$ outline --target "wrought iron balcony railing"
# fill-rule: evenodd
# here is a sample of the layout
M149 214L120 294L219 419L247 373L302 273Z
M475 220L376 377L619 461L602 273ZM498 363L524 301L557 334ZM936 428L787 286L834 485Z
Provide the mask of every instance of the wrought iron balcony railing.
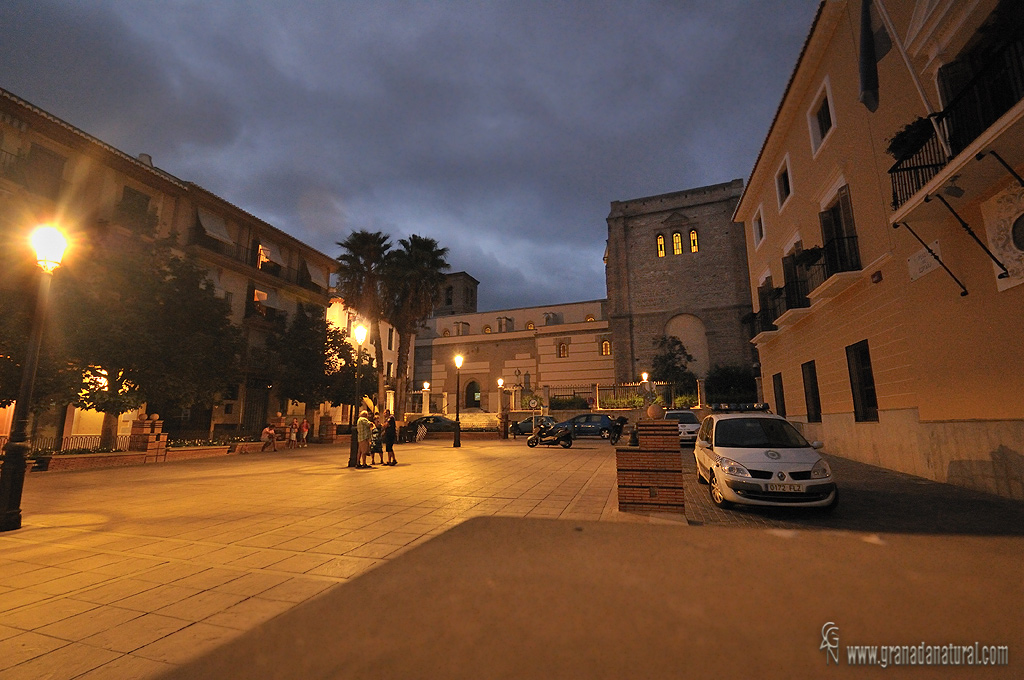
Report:
M908 138L908 144L896 154L897 162L889 169L892 185L892 207L897 210L930 181L951 160L961 153L1003 115L1024 98L1024 38L1008 44L993 54L941 113L935 115L938 126L948 142L950 158L932 127L930 131L923 125L917 130L906 129L902 134Z

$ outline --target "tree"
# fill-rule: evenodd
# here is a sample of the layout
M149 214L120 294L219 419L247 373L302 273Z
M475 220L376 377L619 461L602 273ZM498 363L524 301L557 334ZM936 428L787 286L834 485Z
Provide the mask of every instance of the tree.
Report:
M375 349L376 367L383 366L383 351L380 335L380 322L383 314L384 284L384 267L391 245L390 237L382 232L371 232L360 230L352 233L343 241L336 243L344 250L337 258L339 265L338 290L348 307L355 309L370 322L370 340ZM377 380L377 396L379 405L385 402L385 386L383 373L379 372Z
M95 249L76 259L76 267L68 269L58 292L59 322L67 341L69 357L84 379L76 404L105 413L102 445L110 446L116 430L116 417L149 401L182 408L215 402L217 393L238 380L238 361L242 346L241 331L230 323L228 302L217 297L204 271L190 261L173 254L166 243L141 239Z
M728 366L716 366L709 374L706 381L707 400L712 403L751 403L756 401L757 397L756 381L752 369L747 367L732 365Z
M444 272L450 268L446 258L449 249L439 247L437 240L413 234L407 239L399 239L400 249L390 252L385 267L385 317L398 333L399 339L396 373L396 418L402 418L409 383L408 360L412 339L422 323L429 316L440 301L441 287L444 280Z
M658 351L652 359L651 376L653 380L666 382L674 385L677 391L690 392L696 392L696 377L688 368L689 362L693 361L694 357L688 353L682 342L674 336L667 336L663 335L653 342Z

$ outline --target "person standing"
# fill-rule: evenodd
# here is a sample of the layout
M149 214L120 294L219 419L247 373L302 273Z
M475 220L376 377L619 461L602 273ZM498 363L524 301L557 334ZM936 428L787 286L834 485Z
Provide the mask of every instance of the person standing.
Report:
M298 432L299 424L297 418L293 418L287 429L287 439L286 448L297 448L298 442Z
M272 451L277 451L276 444L276 432L272 424L268 423L266 427L262 431L261 438L264 443L261 449L261 452L266 450L272 447Z
M387 409L384 414L384 441L385 449L388 455L388 461L384 464L390 466L396 466L397 462L394 455L393 447L397 438L397 434L396 421L392 413Z
M371 465L366 464L366 456L370 449L370 442L372 430L372 424L368 417L368 412L362 409L356 424L356 429L358 448L358 460L357 469L369 469Z
M299 427L299 447L308 447L308 434L310 427L310 425L307 418L304 418L302 422Z

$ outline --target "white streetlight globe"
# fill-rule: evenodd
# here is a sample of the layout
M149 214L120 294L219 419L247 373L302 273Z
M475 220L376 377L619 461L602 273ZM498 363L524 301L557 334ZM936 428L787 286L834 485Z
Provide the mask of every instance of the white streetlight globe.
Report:
M32 245L36 252L37 262L44 271L51 272L60 264L67 245L67 240L57 228L51 225L43 225L34 230L30 238Z
M457 369L461 369L461 367L463 363L463 358L461 355L457 355L454 359L455 364L457 368Z
M362 325L358 325L354 330L354 335L356 340L359 345L362 345L366 337L367 333L367 329Z

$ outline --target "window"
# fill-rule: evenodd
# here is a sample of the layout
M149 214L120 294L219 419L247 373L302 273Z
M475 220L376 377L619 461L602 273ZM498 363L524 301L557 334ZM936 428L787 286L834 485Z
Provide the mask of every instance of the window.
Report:
M388 330L387 349L389 350L393 350L394 328L389 328Z
M601 356L611 356L611 346L610 341L605 340L601 344Z
M568 358L568 344L563 342L558 345L558 354L559 358Z
M659 234L657 237L657 254L659 258L665 257L665 240L664 236Z
M792 191L787 157L779 171L776 177L776 186L779 206L780 210L784 206Z
M394 376L393 367L393 362L387 362L386 365L386 377L390 378Z
M449 306L453 304L453 286L447 286L445 290L445 305Z
M698 252L698 238L696 230L691 230L689 234L690 246L690 252L694 253Z
M859 250L848 184L840 187L834 200L830 206L819 214L825 260L826 275L830 276L839 272L860 270Z
M682 238L680 232L675 232L673 235L673 251L676 256L682 253Z
M821 422L821 408L815 362L812 360L801 365L803 380L804 391L808 422Z
M528 321L526 324L526 330L535 330L536 328L535 323L532 321Z
M764 230L763 223L760 211L754 215L752 222L752 231L755 247L761 244L764 238Z
M492 333L492 329L490 325L484 325L483 329L483 333L488 334Z
M833 107L829 80L826 78L807 113L807 120L813 154L816 154L827 139L835 125L835 112Z
M854 403L855 422L878 422L878 405L867 339L846 347L847 360Z
M775 412L782 417L786 417L786 410L782 376L781 372L773 375L773 385L775 401Z
M66 158L46 148L33 143L28 154L25 170L25 186L31 192L50 199L56 200L60 191Z

